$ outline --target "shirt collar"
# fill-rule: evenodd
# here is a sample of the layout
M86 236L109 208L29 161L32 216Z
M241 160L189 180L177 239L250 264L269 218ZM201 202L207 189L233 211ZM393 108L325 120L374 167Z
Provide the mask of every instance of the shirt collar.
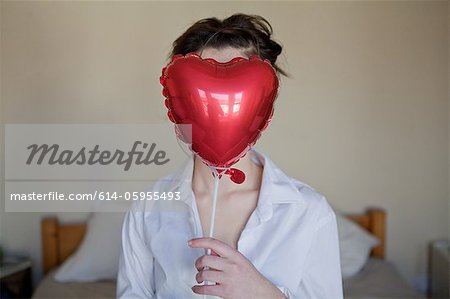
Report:
M249 154L253 161L263 166L263 174L258 202L255 210L259 216L261 221L269 220L272 215L274 204L303 204L305 199L299 188L293 179L287 175L280 169L265 155L252 148ZM194 165L194 155L191 155L184 165L170 178L169 187L169 191L173 192L177 191L180 192L180 200L192 207L194 198L194 194L192 190L192 181Z

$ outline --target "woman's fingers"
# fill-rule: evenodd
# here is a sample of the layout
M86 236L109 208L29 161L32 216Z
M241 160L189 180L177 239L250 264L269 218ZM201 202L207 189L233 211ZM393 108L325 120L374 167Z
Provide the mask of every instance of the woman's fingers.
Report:
M195 267L196 267L198 271L200 271L206 266L218 270L224 270L226 266L226 262L224 258L218 256L208 255L204 255L200 257L195 261Z
M196 280L198 283L202 283L204 281L208 281L218 283L222 283L223 281L223 273L222 271L212 270L200 270L196 275Z
M216 296L224 298L231 297L231 291L236 289L232 282L230 275L230 273L234 273L237 271L228 271L232 269L232 266L246 261L245 257L232 247L222 241L212 238L197 238L189 241L188 245L193 248L199 248L210 249L212 253L216 253L218 255L204 255L198 258L195 263L195 266L199 272L197 273L196 278L197 282L201 283L205 281L218 283L215 285L196 285L192 287L193 293Z
M227 244L219 240L212 238L197 238L190 240L188 243L190 247L195 248L204 248L208 249L209 248L213 250L222 257L229 258L233 257L237 252L236 250Z
M192 291L197 294L201 294L208 295L223 297L223 293L222 286L220 285L196 285L192 287Z

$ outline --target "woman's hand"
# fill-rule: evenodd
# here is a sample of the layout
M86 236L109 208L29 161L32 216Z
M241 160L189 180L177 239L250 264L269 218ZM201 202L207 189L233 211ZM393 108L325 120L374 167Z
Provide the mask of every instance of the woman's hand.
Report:
M215 285L196 285L192 287L193 293L217 296L228 299L241 299L255 298L262 299L266 298L275 299L286 299L281 291L260 273L246 257L236 250L227 244L219 240L212 238L199 238L190 240L187 244L193 248L201 248L210 249L218 255L203 255L196 260L195 265L198 271L196 278L197 282L200 283L207 281L218 283ZM210 269L203 270L206 265Z

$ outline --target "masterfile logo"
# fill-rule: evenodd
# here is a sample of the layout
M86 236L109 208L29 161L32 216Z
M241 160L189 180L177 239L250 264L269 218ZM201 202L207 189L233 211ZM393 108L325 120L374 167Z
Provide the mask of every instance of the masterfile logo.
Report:
M173 123L163 124L130 125L42 124L5 124L5 212L82 212L98 210L114 212L127 210L129 202L141 201L166 202L161 208L173 211L179 207L174 203L180 200L182 193L172 190L151 191L151 184L177 171L192 154L185 149L186 145L177 139ZM190 126L184 130L190 133Z

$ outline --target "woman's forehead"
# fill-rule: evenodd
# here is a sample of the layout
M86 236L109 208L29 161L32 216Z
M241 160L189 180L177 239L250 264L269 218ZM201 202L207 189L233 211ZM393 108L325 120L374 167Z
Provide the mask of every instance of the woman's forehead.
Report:
M201 52L201 57L205 59L208 58L212 58L217 61L220 62L226 62L230 61L232 58L239 57L248 58L247 49L242 49L231 47L226 47L218 49L219 48L206 47L208 48L204 48Z

